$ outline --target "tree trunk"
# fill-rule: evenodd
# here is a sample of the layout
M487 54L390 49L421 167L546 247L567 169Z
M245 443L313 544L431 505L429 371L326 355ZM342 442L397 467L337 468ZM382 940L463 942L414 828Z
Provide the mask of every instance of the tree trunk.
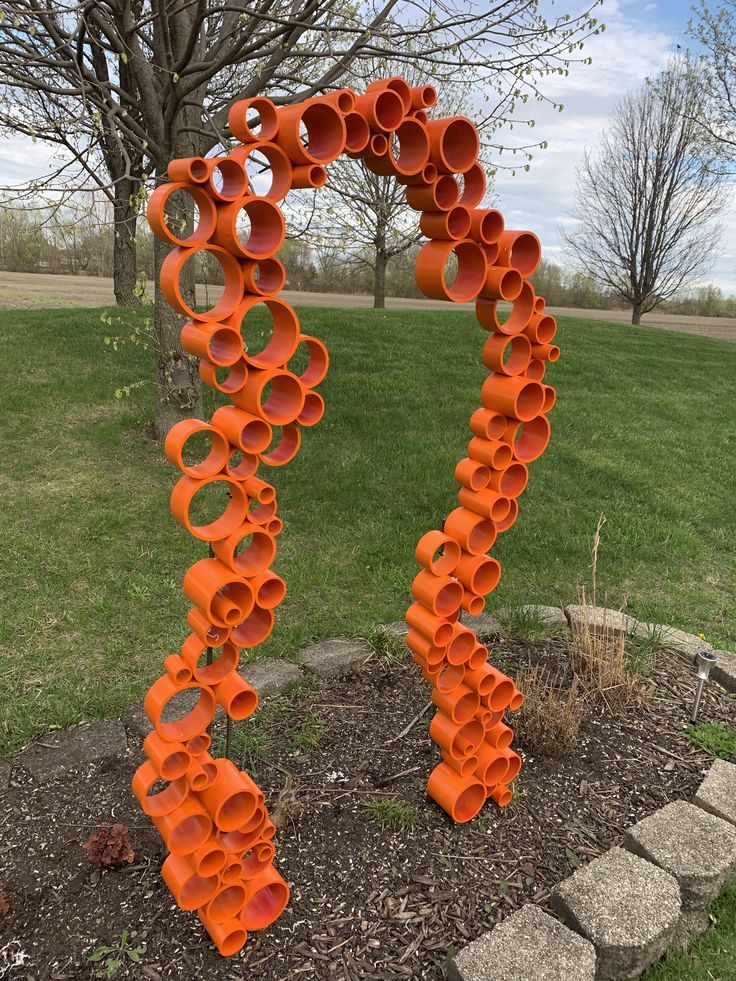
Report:
M374 277L374 309L385 309L385 280L387 261L387 257L385 251L377 247L375 256Z
M642 309L642 304L634 304L632 311L632 319L631 321L632 325L638 325L641 323Z
M141 298L136 295L137 272L136 232L138 212L137 205L132 202L132 182L125 180L117 183L114 207L113 272L115 298L118 306L134 306L140 304Z
M202 418L202 384L199 376L197 359L183 350L180 341L180 334L183 318L172 310L165 298L160 286L161 265L171 248L155 237L154 242L154 271L155 293L154 318L154 347L156 363L156 391L154 429L157 438L163 439L174 424L188 417ZM176 202L173 194L166 212L171 220L184 220L190 231L193 226L193 202ZM193 271L193 262L184 267L180 285L186 303L193 308L195 299Z

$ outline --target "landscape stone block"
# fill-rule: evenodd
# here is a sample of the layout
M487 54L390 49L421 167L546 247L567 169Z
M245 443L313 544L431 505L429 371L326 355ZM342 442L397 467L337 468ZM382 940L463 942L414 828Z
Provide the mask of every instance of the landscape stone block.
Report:
M330 678L354 673L361 669L373 654L371 647L365 640L359 638L349 639L337 638L316 643L304 649L299 654L305 670L321 678Z
M686 801L674 801L634 825L625 833L624 846L636 854L659 866L676 878L680 887L682 905L684 910L706 907L719 895L727 881L736 873L736 827Z
M460 617L460 622L465 626L471 629L475 632L479 642L485 644L499 639L503 632L503 628L499 621L490 615L483 613L476 616L472 616L463 610Z
M729 692L736 692L736 654L727 651L717 650L712 651L716 657L716 662L711 669L710 677L718 683Z
M151 732L153 727L144 711L142 702L136 702L127 709L122 715L121 720L127 729L130 736L142 741Z
M716 759L707 775L696 792L694 798L694 803L705 810L731 823L736 826L736 765L720 759Z
M17 757L17 763L29 772L38 782L46 782L60 775L65 771L90 765L119 760L127 754L127 744L125 727L121 721L108 720L81 725L47 733L21 751Z
M567 925L587 937L595 947L597 955L597 981L633 981L650 965L660 958L672 940L681 915L680 891L676 880L665 871L621 848L614 847L557 885L552 894L553 905Z
M587 626L592 631L601 631L606 628L611 635L629 635L634 632L637 626L637 621L632 617L620 611L601 607L593 607L582 605L570 605L565 608L564 613L572 630L581 630Z
M265 698L290 686L301 684L304 680L304 675L297 665L289 661L278 658L265 658L245 664L239 665L239 672L258 693L260 698Z
M595 978L596 958L593 946L534 905L526 905L460 951L448 967L448 981L545 981L591 981Z
M403 619L384 626L387 633L395 635L402 638L408 634L410 627Z

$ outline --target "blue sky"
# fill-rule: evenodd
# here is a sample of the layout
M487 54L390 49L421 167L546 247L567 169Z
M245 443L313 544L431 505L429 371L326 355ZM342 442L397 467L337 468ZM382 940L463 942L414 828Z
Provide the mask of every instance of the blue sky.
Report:
M644 79L662 69L679 42L684 48L693 44L684 34L691 15L689 0L606 0L596 13L608 29L588 42L584 54L593 57L592 66L573 65L569 77L552 76L544 81L545 93L566 107L561 114L542 105L533 107L536 124L531 133L535 139L548 141L548 149L537 151L529 172L500 173L496 183L497 204L505 214L508 227L531 228L541 236L545 255L554 261L565 262L558 230L572 207L575 184L575 170L585 148L593 148L615 102L628 89L637 87ZM0 140L0 185L12 184L43 173L50 165L52 150L24 139L13 138ZM732 209L725 218L721 254L711 271L705 273L703 282L714 281L726 292L736 294L736 210ZM577 9L583 0L556 0L554 10ZM518 126L508 140L518 138Z
M599 134L606 128L608 114L619 97L662 68L678 43L684 48L694 46L686 34L691 4L682 0L605 0L597 15L606 25L606 31L588 42L584 53L594 58L591 66L572 66L569 78L552 77L546 81L545 92L566 106L562 114L541 106L536 112L535 136L548 141L549 149L537 152L529 173L499 174L496 184L498 206L505 214L508 227L529 227L540 235L545 256L554 261L565 263L558 230L572 207L575 187L575 170L585 148L594 149ZM721 253L712 269L705 273L703 282L715 282L727 293L736 293L736 210L732 207L724 219Z

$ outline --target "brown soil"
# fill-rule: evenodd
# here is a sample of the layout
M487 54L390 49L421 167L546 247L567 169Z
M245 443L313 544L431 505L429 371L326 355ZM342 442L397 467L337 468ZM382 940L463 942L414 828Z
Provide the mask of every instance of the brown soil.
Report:
M556 762L526 756L513 804L502 812L491 803L468 825L456 826L425 796L425 779L437 755L428 739L426 711L404 737L398 737L427 706L427 690L413 664L375 665L358 678L320 684L273 703L243 726L246 734L262 733L257 775L272 808L286 823L277 837L277 864L292 886L292 902L281 919L264 933L251 935L242 954L227 960L218 957L194 914L179 912L159 875L162 850L159 838L131 798L128 781L140 757L139 751L112 768L66 775L56 783L39 786L18 770L0 812L0 876L6 883L12 910L0 918L0 977L58 981L104 976L88 959L99 945L116 945L125 929L134 935L134 947L145 933L147 948L138 964L127 959L116 977L140 979L263 979L440 979L447 956L512 910L530 900L547 907L553 884L621 838L623 829L667 802L692 795L711 759L683 739L695 672L672 655L659 654L650 676L647 706L617 717L599 705L588 708L574 757ZM136 855L132 866L100 873L92 868L80 845L96 827L114 822L128 823ZM493 660L510 673L529 663L566 663L566 648L557 640L527 645L510 640L493 651ZM416 812L409 828L382 827L365 806L393 794ZM712 721L733 719L736 699L710 685L703 700L702 719ZM25 952L26 964L1 973L8 952Z

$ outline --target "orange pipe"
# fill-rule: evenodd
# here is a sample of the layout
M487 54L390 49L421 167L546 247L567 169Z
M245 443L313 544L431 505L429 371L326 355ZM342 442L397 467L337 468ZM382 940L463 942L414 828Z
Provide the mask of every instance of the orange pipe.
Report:
M485 788L482 783L469 777L463 778L443 761L430 774L427 786L428 793L456 823L464 823L472 819L480 810L485 800Z

